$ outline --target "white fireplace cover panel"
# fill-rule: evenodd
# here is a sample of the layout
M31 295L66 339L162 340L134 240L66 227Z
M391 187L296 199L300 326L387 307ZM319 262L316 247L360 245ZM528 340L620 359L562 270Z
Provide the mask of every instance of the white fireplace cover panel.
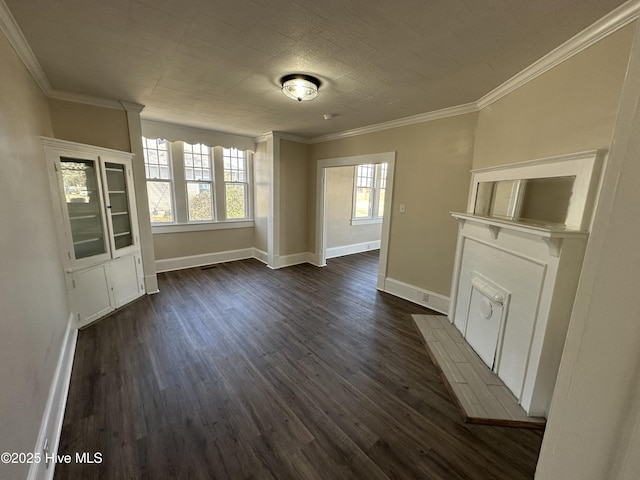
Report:
M466 330L472 291L472 282L475 272L503 287L511 293L508 310L508 318L504 325L504 332L498 354L499 360L496 373L517 398L521 398L531 343L538 311L546 268L544 263L513 252L466 237L463 246L454 324L464 335Z
M472 278L472 288L467 321L466 331L464 336L469 344L489 368L493 370L496 363L501 328L508 306L509 292L482 276L474 274Z

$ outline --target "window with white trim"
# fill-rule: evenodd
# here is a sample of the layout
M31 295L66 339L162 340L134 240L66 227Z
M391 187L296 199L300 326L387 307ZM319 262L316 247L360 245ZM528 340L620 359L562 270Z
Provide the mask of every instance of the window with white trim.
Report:
M186 186L188 219L190 222L197 221L214 221L213 196L213 180L211 154L211 148L205 145L199 144L192 145L183 142L183 155Z
M235 220L247 218L248 189L246 161L246 152L234 148L229 149L224 148L223 153L225 195L225 218Z
M143 137L143 144L151 220L153 226L173 225L170 231L183 231L182 227L190 229L227 228L222 226L225 222L236 222L235 226L241 226L244 221L250 221L252 216L251 200L251 152L232 148L212 147L202 144L191 144L184 142L172 142L162 139L148 139ZM216 223L220 225L206 226Z
M143 137L143 146L146 180L149 204L150 217L152 223L174 223L172 189L171 160L169 148L169 142L163 139L147 139Z
M363 164L355 166L355 175L353 199L353 207L351 225L381 222L384 211L385 194L386 190L387 164L383 163L381 164Z

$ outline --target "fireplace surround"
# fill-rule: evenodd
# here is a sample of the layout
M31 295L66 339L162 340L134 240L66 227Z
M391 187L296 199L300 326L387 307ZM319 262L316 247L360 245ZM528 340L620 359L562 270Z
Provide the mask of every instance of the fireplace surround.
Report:
M603 151L592 151L473 171L467 213L451 213L459 221L459 228L451 294L449 319L490 369L499 376L516 397L527 414L533 416L547 416L579 278L605 155ZM568 190L558 194L557 185L561 182L566 190L567 178L572 180ZM561 197L566 199L560 208L555 200Z

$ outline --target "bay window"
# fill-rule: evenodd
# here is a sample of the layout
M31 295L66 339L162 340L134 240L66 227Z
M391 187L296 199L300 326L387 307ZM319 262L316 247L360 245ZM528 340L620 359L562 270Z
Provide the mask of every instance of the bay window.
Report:
M165 225L173 231L182 231L186 229L226 228L222 224L241 226L242 222L251 220L252 212L250 200L251 196L251 152L233 148L211 147L200 143L172 142L162 139L143 138L143 147L152 227L159 227Z

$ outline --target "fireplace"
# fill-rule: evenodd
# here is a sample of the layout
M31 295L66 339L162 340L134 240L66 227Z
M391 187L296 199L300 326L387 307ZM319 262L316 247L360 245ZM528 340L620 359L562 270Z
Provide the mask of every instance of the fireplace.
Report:
M516 397L529 416L547 416L566 335L587 241L590 218L597 191L598 179L603 156L600 151L580 154L497 168L474 171L468 213L451 213L459 222L459 229L449 318L488 367L500 378ZM526 218L534 215L548 218ZM544 198L534 198L544 192Z

